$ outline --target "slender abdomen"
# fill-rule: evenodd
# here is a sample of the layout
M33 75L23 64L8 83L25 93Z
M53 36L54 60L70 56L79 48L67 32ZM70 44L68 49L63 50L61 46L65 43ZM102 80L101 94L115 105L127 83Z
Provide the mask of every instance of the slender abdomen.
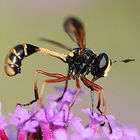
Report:
M5 71L8 76L14 76L19 73L21 72L21 67L22 63L21 62L24 58L25 57L26 57L39 51L39 47L33 46L35 45L27 44L20 44L12 48L6 57L5 62L5 68L4 66Z

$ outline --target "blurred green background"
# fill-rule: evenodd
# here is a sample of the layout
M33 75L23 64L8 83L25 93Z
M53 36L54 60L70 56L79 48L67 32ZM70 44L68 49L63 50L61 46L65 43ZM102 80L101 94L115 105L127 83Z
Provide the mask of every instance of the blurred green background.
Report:
M44 37L56 40L68 45L68 46L75 47L75 45L64 32L62 25L64 20L69 16L75 16L82 20L86 29L86 33L87 47L93 49L98 54L101 52L106 52L112 60L118 59L133 58L137 61L127 64L119 63L113 65L108 77L100 79L97 83L101 84L104 87L107 101L107 110L108 114L113 114L116 116L117 120L123 123L136 126L140 128L140 88L140 35L140 0L87 0L89 1L81 0L10 0L12 1L4 0L0 0L0 47L1 45L0 54L0 81L1 85L0 86L1 90L0 97L3 107L3 113L6 114L13 111L17 102L26 103L33 99L33 78L35 69L41 69L50 72L56 72L66 74L67 66L62 62L54 58L44 55L38 54L27 58L23 61L22 70L22 74L12 77L8 77L5 73L3 68L4 66L4 59L10 48L20 43L31 43L40 47L44 47L64 53L68 53L67 51L57 48L56 47L38 40L39 37ZM81 82L82 89L87 91L87 94L83 96L84 100L83 104L78 105L77 110L90 106L90 96L89 91ZM57 84L50 84L45 90L45 92L53 92L53 88ZM42 82L47 77L40 76L38 79L40 88ZM74 87L73 81L70 82L70 87Z

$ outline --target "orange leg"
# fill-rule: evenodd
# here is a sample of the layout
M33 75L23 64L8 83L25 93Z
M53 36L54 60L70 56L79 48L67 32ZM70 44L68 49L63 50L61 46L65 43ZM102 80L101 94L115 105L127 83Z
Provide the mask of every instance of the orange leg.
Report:
M62 100L67 90L68 84L68 80L66 80L65 83L65 85L63 93L57 100L56 98L56 102L58 102Z
M97 108L101 114L105 114L106 112L106 103L104 93L103 88L95 83L89 80L85 77L81 77L81 79L85 85L91 89L92 90L94 90L99 93L98 95L98 99ZM100 109L101 105L101 100L103 105L103 110ZM102 101L101 99L102 97Z
M67 90L68 84L68 80L66 80L65 83L63 94L57 99L56 98L56 102L58 102L62 100ZM67 77L69 77L69 70L68 68Z
M76 100L78 95L79 95L79 93L81 89L80 84L78 78L76 78L76 83L77 91L74 96L70 104L69 105L68 109L68 113L66 121L66 122L68 126L68 122L70 111Z
M88 87L92 90L94 90L99 93L98 95L98 99L97 108L100 113L106 118L108 122L108 126L110 131L110 133L112 133L112 129L108 119L105 114L106 114L106 103L105 99L104 92L103 88L95 83L89 80L84 76L82 77L81 78L82 82ZM102 108L104 109L101 110L100 108L101 104L101 100L102 98L102 103L103 107Z
M19 104L17 105L27 106L35 102L39 99L38 89L37 82L37 74L45 75L46 76L53 77L57 79L61 79L62 78L63 80L64 76L67 80L69 80L71 79L61 74L55 73L49 73L41 70L37 70L35 71L34 80L34 93L35 99L28 103L24 104Z
M42 75L56 78L63 77L64 75L56 73L49 73L45 71L41 70L37 70L35 71L34 80L34 88L35 100L38 100L39 97L38 92L37 79L37 74L41 74Z
M61 97L59 98L63 98L64 95L67 88L68 80L72 79L70 77L59 74L55 75L57 74L53 74L45 72L45 74L43 71L43 74L47 75L48 76L54 77L57 79L50 79L46 80L43 82L40 94L38 101L37 107L38 111L41 107L41 103L43 98L44 90L45 86L50 83L54 83L66 81L66 83L64 91ZM78 78L76 78L76 83L77 91L74 96L71 102L68 107L68 114L66 119L66 123L68 123L68 122L70 111L75 102L77 97L79 93L81 88L80 89L80 84ZM42 73L42 71L40 71L41 73Z
M44 90L45 86L50 83L54 83L66 81L72 79L69 77L65 76L61 74L54 74L45 72L45 75L52 77L55 77L55 79L49 79L44 81L42 85L40 95L38 101L37 109L39 110L41 107L41 103L43 98Z

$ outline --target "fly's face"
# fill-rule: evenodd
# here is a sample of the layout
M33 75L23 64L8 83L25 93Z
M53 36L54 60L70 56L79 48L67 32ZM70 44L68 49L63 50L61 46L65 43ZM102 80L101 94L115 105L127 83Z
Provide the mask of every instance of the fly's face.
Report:
M110 70L112 62L111 61L106 53L100 53L102 54L98 54L100 55L96 58L91 71L92 75L93 75L99 78L101 77L105 77L109 74L108 73Z

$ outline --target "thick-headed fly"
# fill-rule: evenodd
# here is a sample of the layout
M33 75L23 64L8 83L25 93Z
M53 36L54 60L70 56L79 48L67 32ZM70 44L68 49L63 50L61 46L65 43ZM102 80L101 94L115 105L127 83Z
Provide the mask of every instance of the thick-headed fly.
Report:
M71 18L66 19L64 23L64 29L65 31L71 39L71 40L75 42L76 46L76 47L72 49L65 45L56 41L51 40L43 38L40 39L42 40L57 46L68 50L70 54L63 54L44 48L39 47L29 44L20 44L12 48L7 56L5 60L5 71L8 76L14 76L19 73L21 72L21 63L24 58L35 53L38 53L47 54L51 56L55 57L61 60L68 65L68 73L66 76L62 74L54 73L49 73L45 71L40 70L36 70L35 72L34 83L34 88L35 100L34 100L28 104L30 104L33 102L38 100L39 104L43 98L44 86L49 83L65 82L65 86L64 91L61 97L56 100L60 101L63 97L67 89L69 80L74 80L76 84L77 90L77 91L70 105L69 106L69 110L73 105L81 89L79 80L81 80L85 86L87 86L92 91L96 91L98 94L97 108L100 112L101 114L105 116L106 110L106 103L103 88L99 85L95 83L99 78L107 76L112 64L111 60L106 53L103 52L98 55L95 52L88 48L86 48L85 32L83 24L77 19L73 17L69 17ZM38 74L44 75L50 77L52 77L52 79L46 79L43 83L41 90L40 95L38 94L37 77ZM129 62L134 60L132 59L124 59L126 60L122 60L122 62ZM89 74L93 75L91 79L88 79L87 76ZM116 62L115 60L114 63Z

